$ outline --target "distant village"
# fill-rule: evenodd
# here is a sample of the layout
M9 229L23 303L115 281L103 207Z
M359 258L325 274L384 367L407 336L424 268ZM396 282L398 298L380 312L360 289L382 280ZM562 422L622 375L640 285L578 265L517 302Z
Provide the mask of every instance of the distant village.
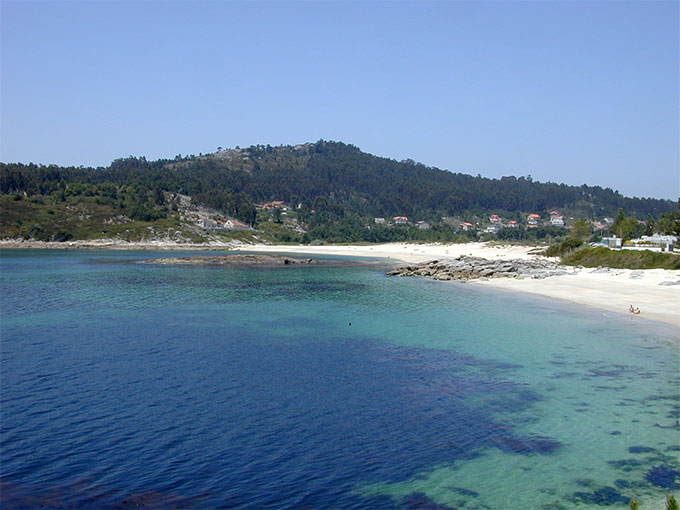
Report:
M486 218L477 218L472 222L450 217L442 218L443 222L450 226L454 232L467 232L476 234L481 239L497 233L504 229L523 229L527 231L541 227L553 227L564 229L566 233L574 229L575 218L566 218L560 211L552 210L546 214L531 213L520 220L504 218L497 214L492 214ZM593 233L601 235L601 241L591 244L604 246L614 249L646 249L656 251L673 251L678 241L677 237L660 235L642 236L624 243L610 231L615 219L611 217L605 217L600 220L589 220L585 222ZM235 231L253 231L252 227L238 220L224 216L217 212L198 206L191 206L191 214L185 214L184 218L208 232L215 233ZM295 218L295 211L303 208L302 204L292 207L283 201L277 200L255 205L259 212L280 218L283 222L292 223L296 232L304 232ZM429 221L418 219L411 219L406 216L395 216L391 218L377 217L373 218L373 223L386 228L397 227L412 227L422 230L428 230L432 227ZM316 214L316 210L310 209L310 214ZM642 225L647 222L639 221Z

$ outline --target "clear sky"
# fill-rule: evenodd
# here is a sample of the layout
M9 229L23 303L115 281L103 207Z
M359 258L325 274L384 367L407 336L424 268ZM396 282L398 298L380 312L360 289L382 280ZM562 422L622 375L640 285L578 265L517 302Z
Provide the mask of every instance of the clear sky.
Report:
M150 159L216 151L217 147L294 144L322 139L350 142L367 152L400 160L408 158L439 168L491 177L531 175L535 180L608 186L626 195L677 199L680 192L680 134L679 35L680 1L548 2L295 2L141 1L137 2L1 1L0 161L106 166L115 158L134 155Z

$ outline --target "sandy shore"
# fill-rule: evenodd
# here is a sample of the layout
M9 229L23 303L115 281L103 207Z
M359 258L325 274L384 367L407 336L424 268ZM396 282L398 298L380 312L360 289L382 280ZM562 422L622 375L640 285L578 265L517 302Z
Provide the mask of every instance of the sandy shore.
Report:
M311 254L320 254L391 259L398 263L418 263L442 257L454 257L460 255L472 255L492 259L500 258L505 259L532 257L529 253L533 248L521 246L493 246L486 243L474 243L443 245L439 244L414 244L400 243L365 245L324 245L320 246L298 245L257 245L245 244L238 241L201 243L192 244L161 241L127 242L116 239L81 240L62 242L29 241L6 239L0 241L0 249L92 249L117 250L226 250L268 253Z
M538 280L529 278L477 280L471 283L511 291L525 292L619 313L627 313L631 304L641 309L641 314L630 318L636 319L649 319L680 327L680 285L658 285L663 282L680 282L680 271L660 270L611 270L607 272L596 272L591 268L573 269L573 274ZM0 242L0 248L57 248L84 249L88 248L130 250L227 250L263 253L283 253L309 256L314 254L377 258L395 261L395 265L417 263L461 255L468 255L492 259L533 258L532 247L491 245L486 243L447 244L411 244L399 243L375 245L302 246L284 245L245 245L238 243L220 243L187 245L167 242L128 243L112 240L100 240L84 242L51 243L6 241Z
M663 282L680 282L680 272L665 270L612 270L607 273L594 273L592 268L576 269L573 274L547 278L542 280L530 279L507 279L477 280L472 283L512 291L521 291L619 313L627 313L631 304L641 310L640 315L629 314L633 320L649 319L680 327L680 285L658 285Z
M485 280L475 280L470 283L511 291L525 292L619 313L627 313L631 304L641 309L641 315L630 315L633 320L649 319L680 327L680 285L658 285L663 282L680 282L680 271L660 270L625 270L613 269L606 272L596 272L591 268L573 269L573 274L542 279L520 278L500 278ZM469 255L491 259L533 258L531 247L490 245L486 243L473 243L450 245L432 244L428 245L396 243L392 244L365 246L253 246L242 247L246 251L269 252L284 252L292 254L319 254L385 258L408 264L461 255Z
M319 254L364 257L373 257L394 260L396 264L404 263L411 264L429 261L434 259L464 255L470 255L490 259L521 259L536 257L530 253L535 247L519 246L496 246L485 243L443 244L418 244L392 243L390 244L363 245L285 246L255 245L243 245L240 249L253 252L284 252L292 254Z

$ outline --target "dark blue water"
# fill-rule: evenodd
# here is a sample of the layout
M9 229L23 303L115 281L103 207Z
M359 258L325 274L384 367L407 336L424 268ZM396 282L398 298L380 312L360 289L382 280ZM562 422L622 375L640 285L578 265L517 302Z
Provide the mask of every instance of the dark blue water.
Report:
M491 315L510 298L470 288L433 286L431 282L386 278L382 269L372 267L251 269L148 265L136 261L161 254L125 252L11 252L2 253L1 467L3 507L72 506L78 507L385 508L432 505L437 498L411 490L402 495L362 491L362 487L408 483L437 466L470 465L491 457L551 459L570 448L568 436L551 426L535 426L548 393L524 374L555 360L552 351L531 361L503 350L476 346L495 335L499 324L519 324L519 336L537 326L521 325L524 318ZM574 320L584 332L593 327L593 316L582 320L573 309L556 325L557 337L573 329ZM469 506L480 499L470 487L457 488L456 496ZM659 393L671 391L676 381L659 373ZM658 351L664 343L640 334L626 347L632 349L644 338Z

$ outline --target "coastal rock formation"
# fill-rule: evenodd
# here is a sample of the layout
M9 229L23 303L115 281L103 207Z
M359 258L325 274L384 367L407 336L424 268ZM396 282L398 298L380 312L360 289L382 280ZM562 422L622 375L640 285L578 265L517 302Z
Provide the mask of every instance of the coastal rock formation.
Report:
M568 274L568 271L558 266L557 262L545 259L539 259L525 260L521 259L503 260L491 260L478 257L460 255L462 256L445 260L434 260L421 264L401 267L387 273L388 276L406 276L425 277L440 280L467 280L481 278L516 277L520 276L540 279L557 275Z
M309 258L303 259L276 255L260 254L234 254L230 255L202 256L177 257L173 258L155 259L144 261L149 263L170 264L207 265L220 264L218 265L251 266L255 265L264 266L301 265L312 265L321 264L322 261Z

